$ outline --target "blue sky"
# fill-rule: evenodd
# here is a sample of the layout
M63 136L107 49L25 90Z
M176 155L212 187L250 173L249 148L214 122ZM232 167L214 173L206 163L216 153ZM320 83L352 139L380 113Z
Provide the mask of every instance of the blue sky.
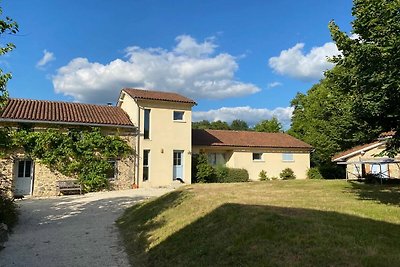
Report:
M298 92L305 92L322 77L323 70L332 67L324 58L338 53L336 46L332 43L327 25L332 18L348 33L351 29L351 12L352 2L348 0L334 0L330 1L312 0L297 1L293 0L269 1L214 0L190 1L140 0L98 1L93 0L65 1L26 0L12 1L0 2L4 15L12 17L19 23L20 33L16 36L2 37L2 42L13 41L17 47L15 51L1 58L0 68L13 73L13 78L8 85L10 97L68 101L103 104L115 102L121 87L135 87L177 92L192 98L198 102L193 114L194 120L206 119L231 121L236 118L243 119L252 125L260 120L276 116L287 126L290 120L290 102Z

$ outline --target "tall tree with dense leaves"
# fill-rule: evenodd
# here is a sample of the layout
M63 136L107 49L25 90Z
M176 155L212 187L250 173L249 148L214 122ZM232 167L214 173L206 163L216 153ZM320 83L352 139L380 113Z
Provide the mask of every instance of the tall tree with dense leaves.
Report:
M400 151L400 64L400 0L354 0L352 12L354 19L352 26L356 39L352 38L340 30L333 20L329 25L332 37L342 54L332 59L336 66L333 70L327 72L326 75L337 88L351 95L353 99L351 108L356 120L367 123L373 127L381 127L383 131L396 130L396 134L389 146L389 153L392 155Z
M5 17L0 19L0 38L2 38L3 39L5 34L16 34L18 31L18 24L10 18L9 17ZM7 87L6 86L9 79L11 79L11 74L9 73L4 73L2 69L0 69L0 112L2 107L3 108L8 97ZM4 45L0 45L0 56L8 53L14 49L15 45L12 43L7 43ZM2 9L0 6L0 17L2 14Z
M3 18L1 16L0 20L0 37L2 41L6 35L11 34L16 34L18 31L18 24L10 18L8 17ZM6 73L0 68L0 114L6 103L8 98L7 83L10 78L11 80L11 73ZM0 130L0 148L6 149L11 143L9 139L10 135L9 130L3 127ZM15 48L15 45L12 43L7 43L3 46L4 40L0 44L0 56L7 54ZM2 9L0 6L0 17L2 14Z
M328 79L323 79L321 82L315 85L305 94L298 93L291 103L294 108L291 127L288 133L312 145L315 150L311 156L311 161L312 165L318 167L325 178L336 178L335 165L331 163L331 157L336 153L362 143L368 142L375 138L381 130L378 128L374 128L369 124L357 121L351 107L353 100L351 96L337 89L333 83Z
M255 125L254 130L258 132L270 132L272 133L283 132L282 124L280 123L276 117L271 118L273 119L268 120L264 120Z
M231 131L232 130L245 131L249 130L248 124L244 121L239 119L235 119L237 120L233 120L230 126Z

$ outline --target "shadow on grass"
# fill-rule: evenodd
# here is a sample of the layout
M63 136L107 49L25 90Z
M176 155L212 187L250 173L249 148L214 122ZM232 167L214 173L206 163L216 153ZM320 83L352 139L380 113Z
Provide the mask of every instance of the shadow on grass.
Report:
M155 247L148 249L149 232L161 226L164 222L154 223L150 220L158 213L167 208L169 204L175 205L181 196L181 192L175 192L157 200L163 205L158 208L156 203L150 203L148 207L142 206L136 208L137 213L130 214L137 216L149 209L154 213L146 218L136 218L131 223L140 225L135 227L141 230L133 233L132 240L136 251L129 251L131 258L137 259L132 262L134 266L314 266L400 266L400 225L392 224L338 213L305 209L255 205L225 204L221 206L170 236Z
M400 206L400 185L395 183L396 184L386 184L382 185L378 184L367 184L360 182L350 181L351 187L351 191L357 195L358 195L359 199L364 200L370 200L379 201L380 203L398 206Z
M190 191L181 191L177 190L160 197L152 201L138 204L126 210L122 216L117 220L117 224L120 229L125 246L131 262L133 266L145 266L147 261L147 249L149 245L150 232L155 229L162 227L165 222L162 220L155 221L154 219L165 210L178 206L182 201L190 196Z

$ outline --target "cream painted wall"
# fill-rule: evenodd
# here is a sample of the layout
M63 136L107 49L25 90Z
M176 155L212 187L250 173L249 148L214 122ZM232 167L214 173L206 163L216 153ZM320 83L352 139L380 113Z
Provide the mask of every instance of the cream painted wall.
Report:
M282 170L286 168L291 168L294 172L297 179L306 179L306 173L310 166L310 156L309 152L274 151L268 151L260 149L236 148L231 148L228 150L217 150L206 147L194 147L192 152L197 153L201 151L207 153L225 153L226 165L227 167L236 168L243 168L247 170L251 180L259 180L259 173L263 170L267 171L267 176L272 177L278 177ZM293 161L289 162L282 161L282 153L293 153ZM261 161L253 160L253 153L263 153Z
M126 111L133 122L137 127L139 122L138 117L138 105L140 108L140 115L139 160L138 164L139 180L139 187L153 187L170 185L173 181L173 151L183 151L183 179L186 184L191 184L191 129L192 117L191 112L192 104L162 101L140 100L136 103L129 95L125 95L122 104L120 101L120 107ZM143 179L143 150L150 149L149 160L149 180L144 182ZM144 109L150 109L150 139L144 139ZM173 121L173 111L184 111L184 119L181 121Z
M361 155L361 153L359 153L347 159L347 162L358 162L361 160L375 160L384 158L388 158L387 156L383 157L375 157L380 153L386 148L384 144L381 145L367 151L366 150L364 155ZM355 164L350 164L346 166L347 174L349 179L353 179L358 178L358 172L356 168ZM399 178L400 178L400 165L394 164L389 164L389 173L390 177ZM365 167L366 169L366 173L369 173L372 167L368 164L367 163ZM361 164L358 164L357 166L359 170L360 175L361 173ZM398 154L395 158L396 160L400 160L400 154Z

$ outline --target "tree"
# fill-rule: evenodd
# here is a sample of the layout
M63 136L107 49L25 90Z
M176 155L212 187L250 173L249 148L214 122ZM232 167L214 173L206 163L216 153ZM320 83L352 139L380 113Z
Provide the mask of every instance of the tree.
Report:
M264 120L255 125L254 130L258 132L270 132L272 133L283 132L282 125L275 116L272 119L268 120Z
M229 125L225 122L220 120L212 122L211 121L210 129L219 130L228 130L230 129Z
M231 131L232 130L245 131L249 130L248 124L244 121L239 119L235 119L237 120L233 120L230 126Z
M326 75L334 85L344 92L348 92L353 99L351 107L356 120L366 123L376 128L381 127L383 131L395 130L396 134L389 145L388 153L392 155L400 151L400 110L398 106L400 102L400 11L400 0L354 0L352 14L355 19L352 24L353 28L352 32L358 37L352 38L342 31L334 21L330 22L329 26L332 37L342 55L332 58L336 66L333 70L327 72Z
M201 120L203 121L193 122L192 123L192 128L195 129L210 129L211 125L210 127L210 122L207 120Z
M357 120L352 107L353 98L349 95L335 87L335 85L327 78L315 85L305 94L298 93L296 97L291 102L291 106L294 107L291 126L288 133L312 145L315 150L311 155L311 164L317 167L326 178L335 178L336 165L331 163L331 157L338 152L352 147L356 145L368 142L377 137L381 129ZM333 71L340 71L339 69Z
M0 69L0 111L4 106L8 98L8 94L6 85L7 85L8 80L12 78L10 73L4 73L2 69ZM4 34L16 34L18 31L18 24L10 18L8 17L7 17L3 19L0 19L0 37L4 37ZM3 55L8 53L12 51L15 47L16 46L12 43L8 43L3 46L0 46L0 55ZM0 6L0 15L2 15L2 9Z

